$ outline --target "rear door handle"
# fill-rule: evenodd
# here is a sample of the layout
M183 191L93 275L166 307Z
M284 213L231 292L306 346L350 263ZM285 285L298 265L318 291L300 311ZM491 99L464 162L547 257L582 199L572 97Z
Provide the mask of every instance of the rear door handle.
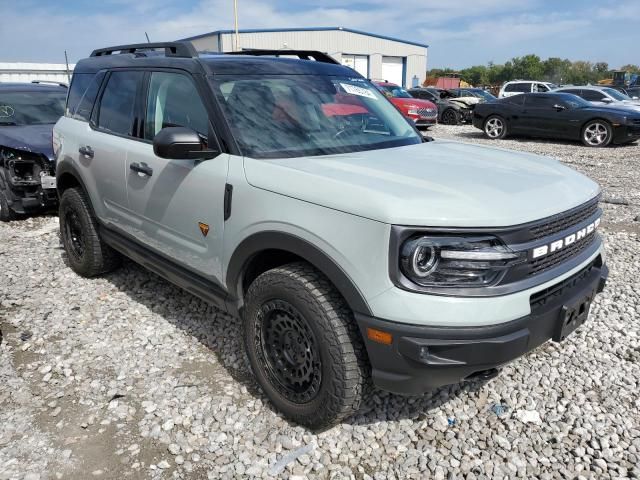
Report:
M83 146L79 148L78 152L86 158L93 158L94 156L94 152L91 146L86 145L88 146Z
M135 162L130 164L130 169L138 173L143 174L147 176L152 176L153 172L153 170L150 166L143 162L139 163Z

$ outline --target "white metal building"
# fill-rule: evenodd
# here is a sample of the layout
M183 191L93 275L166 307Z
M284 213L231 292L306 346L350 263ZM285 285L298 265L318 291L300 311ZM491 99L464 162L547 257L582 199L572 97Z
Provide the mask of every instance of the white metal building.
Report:
M31 63L21 63L0 63L0 82L30 82L34 80L41 80L52 81L69 84L69 77L73 71L75 65L70 64L68 72L65 64Z
M365 77L375 80L385 80L407 87L416 86L422 83L426 75L428 45L365 32L342 27L320 27L314 28L264 29L239 30L239 49L286 49L317 50L330 55L345 65L355 69ZM235 32L231 30L221 30L183 39L190 41L199 52L228 52L236 50L235 43Z

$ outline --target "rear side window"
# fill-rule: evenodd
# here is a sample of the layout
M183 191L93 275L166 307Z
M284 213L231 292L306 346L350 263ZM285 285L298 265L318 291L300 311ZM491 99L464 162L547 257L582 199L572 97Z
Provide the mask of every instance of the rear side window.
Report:
M65 115L71 117L76 110L81 99L94 78L95 74L91 73L78 73L73 75L67 98L67 105Z
M87 122L90 120L92 109L100 88L100 86L104 77L104 72L100 72L95 75L84 93L80 99L77 107L75 110L70 112L72 118Z
M552 106L557 103L561 102L561 99L545 95L535 94L537 95L532 95L526 96L525 103L527 107L543 107Z
M137 90L143 75L143 72L133 71L117 71L111 73L108 80L101 99L97 125L99 128L108 132L121 135L132 136L134 114L136 95Z
M176 73L154 72L151 75L146 111L145 138L151 141L161 129L167 127L188 127L206 138L208 135L208 114L192 80L188 76Z
M505 88L505 92L512 92L527 93L531 92L531 88L532 84L530 83L510 83L512 84L508 84Z

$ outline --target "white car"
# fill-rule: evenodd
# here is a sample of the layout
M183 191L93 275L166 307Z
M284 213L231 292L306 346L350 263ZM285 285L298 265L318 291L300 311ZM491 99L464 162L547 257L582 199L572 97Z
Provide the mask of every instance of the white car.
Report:
M507 82L503 85L499 93L499 98L509 97L525 93L548 92L557 88L557 85L547 82L524 80L516 80Z
M631 107L635 109L640 109L640 100L631 98L631 97L613 88L600 86L572 86L557 89L555 92L571 93L580 97L596 105L609 105L617 107Z

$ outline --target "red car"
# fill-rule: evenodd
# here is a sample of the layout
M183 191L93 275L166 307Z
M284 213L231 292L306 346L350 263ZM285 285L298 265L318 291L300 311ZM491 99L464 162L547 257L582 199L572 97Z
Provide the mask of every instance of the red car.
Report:
M413 97L403 88L395 84L387 82L373 82L378 88L405 116L414 121L417 127L423 127L427 128L437 123L438 112L435 104L427 100L417 99Z

